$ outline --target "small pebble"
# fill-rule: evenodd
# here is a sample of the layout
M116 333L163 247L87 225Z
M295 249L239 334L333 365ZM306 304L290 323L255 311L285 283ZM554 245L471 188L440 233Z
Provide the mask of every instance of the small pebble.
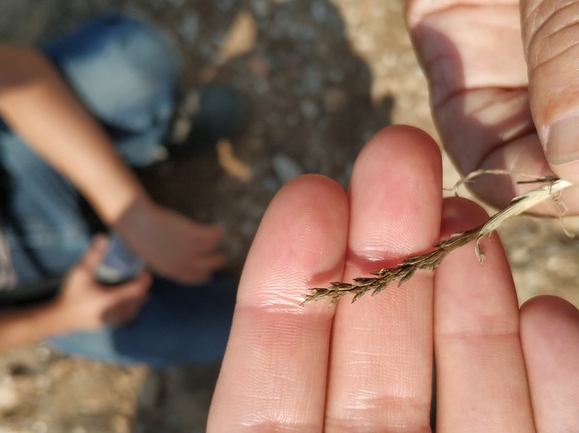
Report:
M199 31L199 18L197 14L193 11L185 12L177 28L179 34L190 46L194 45L198 37Z
M309 99L305 99L301 101L300 105L300 109L305 119L310 120L314 120L319 114L319 109L315 102Z
M303 170L298 163L288 156L283 154L277 154L272 157L272 164L274 172L279 180L283 183L287 183L294 178L299 176L303 174Z

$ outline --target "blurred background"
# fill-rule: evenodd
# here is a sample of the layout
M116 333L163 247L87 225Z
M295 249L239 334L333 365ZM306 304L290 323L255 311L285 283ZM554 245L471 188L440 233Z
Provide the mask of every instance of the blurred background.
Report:
M378 130L389 124L402 123L417 126L437 137L430 115L426 83L415 58L402 18L402 0L1 0L0 5L0 41L29 45L60 35L86 19L110 11L120 11L152 21L172 36L181 52L184 67L181 82L183 89L210 83L228 84L243 92L250 104L250 123L244 132L218 151L199 157L172 158L139 174L156 199L201 221L221 223L228 230L226 248L232 259L227 271L237 278L262 215L274 194L285 182L302 173L320 173L331 177L345 187L358 149ZM156 371L143 366L124 367L66 357L40 344L8 352L0 357L0 433L145 433L152 432L181 433L202 432L219 365L193 365ZM520 217L499 230L512 265L520 302L541 293L556 293L579 306L578 278L579 244L565 235L558 221ZM446 158L444 187L451 187L459 178ZM566 224L571 231L579 234L579 223L571 217Z

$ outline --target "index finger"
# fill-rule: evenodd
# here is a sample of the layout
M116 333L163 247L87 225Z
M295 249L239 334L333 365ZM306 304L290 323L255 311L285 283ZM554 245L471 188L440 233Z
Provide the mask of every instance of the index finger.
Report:
M374 298L369 293L352 305L347 297L338 302L333 331L331 366L328 395L327 432L369 431L423 432L429 429L432 374L432 273L418 272L401 287L395 282ZM393 267L409 256L431 250L439 237L441 206L441 158L438 146L428 135L414 128L395 126L383 130L373 137L356 160L349 189L351 212L348 259L346 263L345 282L383 267Z
M323 430L327 364L332 320L334 309L327 308L327 303L316 303L301 307L307 287L327 285L330 281L341 279L347 240L348 216L347 198L343 190L335 182L320 176L310 175L301 177L287 184L274 198L263 219L250 250L240 283L231 333L209 416L208 432L304 431L318 432Z

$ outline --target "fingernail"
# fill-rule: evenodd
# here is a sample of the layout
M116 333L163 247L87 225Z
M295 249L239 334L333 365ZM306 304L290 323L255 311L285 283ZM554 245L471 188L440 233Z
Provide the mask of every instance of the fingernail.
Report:
M579 117L573 116L555 122L549 129L549 133L546 148L546 156L549 163L555 165L559 165L568 163L579 160Z

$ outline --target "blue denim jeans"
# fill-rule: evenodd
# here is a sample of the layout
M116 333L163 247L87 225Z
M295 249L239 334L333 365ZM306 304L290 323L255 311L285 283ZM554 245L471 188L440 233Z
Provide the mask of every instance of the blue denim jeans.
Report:
M171 118L180 63L174 48L162 32L150 25L121 15L109 15L89 21L69 35L41 46L40 50L52 61L75 92L108 132L118 151L130 166L145 166L158 160L167 153L161 142ZM80 257L89 246L91 234L80 209L78 193L70 183L41 159L4 125L0 129L0 156L2 183L1 199L2 231L8 242L19 284L13 295L28 299L43 295L45 280L64 274ZM155 277L149 300L135 321L127 326L72 334L51 339L50 343L70 353L119 362L145 362L157 367L186 362L210 361L222 356L228 335L234 303L235 288L232 282L222 277L217 277L205 286L189 287Z

